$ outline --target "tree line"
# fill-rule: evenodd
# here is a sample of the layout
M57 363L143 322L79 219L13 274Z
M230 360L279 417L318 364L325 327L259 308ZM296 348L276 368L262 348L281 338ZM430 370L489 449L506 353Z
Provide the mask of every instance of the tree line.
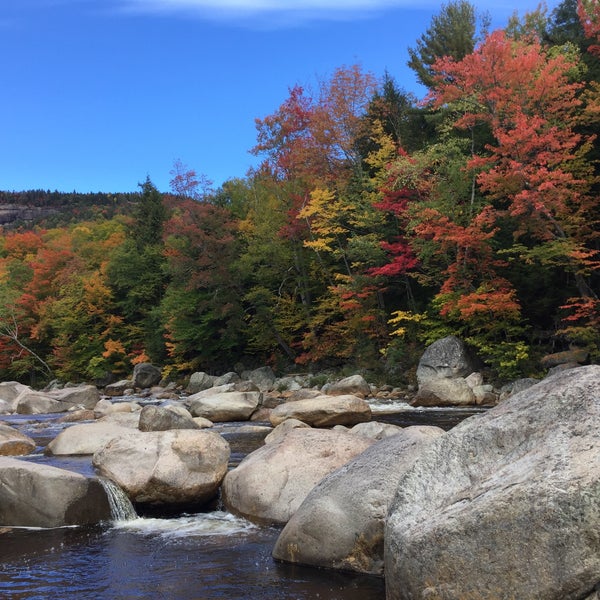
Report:
M387 373L387 377L407 378L425 344L451 333L466 339L499 379L535 373L540 354L574 345L588 349L593 361L600 357L598 138L600 110L600 8L590 0L565 0L550 14L544 9L511 18L504 29L488 32L487 20L466 0L446 3L410 52L410 66L428 91L424 101L403 90L387 72L379 78L356 65L339 67L313 91L294 85L283 103L270 115L256 120L258 168L213 190L209 181L178 161L172 170L171 193L161 194L149 179L116 210L114 202L70 222L5 231L0 242L0 377L16 379L32 372L74 380L125 376L136 362L153 361L173 378L196 370L221 372L240 362L290 368L338 368L343 365Z

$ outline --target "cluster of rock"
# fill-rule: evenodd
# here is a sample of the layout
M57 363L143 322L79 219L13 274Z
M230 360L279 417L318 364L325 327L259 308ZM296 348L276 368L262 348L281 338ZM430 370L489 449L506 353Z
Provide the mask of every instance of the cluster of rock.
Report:
M164 398L161 405L145 405L110 397L155 385L160 371L147 364L139 367L131 380L120 382L93 400L87 386L51 392L44 406L69 410L64 419L85 421L68 426L47 447L48 454L89 454L98 473L119 485L133 502L140 505L184 506L205 504L220 494L228 510L257 522L284 526L272 554L277 560L386 576L386 596L392 600L487 598L563 600L593 599L600 575L600 365L560 368L542 381L520 381L503 391L486 386L460 340L448 337L427 350L419 367L415 404L487 404L492 408L447 431L431 426L399 427L374 421L369 400L374 394L394 394L393 390L376 390L359 375L312 390L302 378L277 379L268 368L241 377L233 372L217 378L199 372L191 378L185 395L155 388L151 395ZM64 484L59 470L8 457L0 457L0 524L50 526L106 519L107 504L96 481L64 471ZM264 432L264 444L231 469L229 444L212 423L258 419ZM31 452L22 434L8 442L11 427L0 427L0 456ZM17 413L30 390L19 384L0 384L0 397Z

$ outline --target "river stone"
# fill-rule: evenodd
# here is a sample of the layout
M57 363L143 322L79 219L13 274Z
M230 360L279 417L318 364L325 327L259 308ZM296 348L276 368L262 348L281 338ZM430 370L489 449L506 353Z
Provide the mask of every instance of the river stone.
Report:
M107 399L101 399L96 404L93 409L96 418L101 418L110 414L117 413L128 413L140 411L142 407L136 402L113 402Z
M278 425L266 436L264 440L265 444L272 443L280 440L288 434L292 430L298 428L309 428L310 426L302 421L295 419L291 418L287 419Z
M219 386L231 383L237 383L241 381L240 376L235 372L228 372L220 376L214 378L213 386Z
M377 440L381 440L388 437L395 435L404 431L403 427L389 423L374 421L357 424L350 429L350 433L356 434Z
M81 386L65 388L48 392L53 399L69 404L72 406L79 406L88 409L93 409L100 399L100 394L95 385L83 385Z
M114 438L120 436L131 433L131 428L125 427L118 424L98 421L91 423L82 423L73 425L68 427L59 433L46 447L45 453L49 455L91 455L101 448Z
M477 364L462 340L454 336L448 336L436 341L427 347L419 362L416 375L419 387L426 385L429 381L444 378L466 377L477 370Z
M272 390L276 380L276 376L271 367L265 366L249 371L242 372L242 379L247 380L255 384L261 392Z
M215 377L204 372L194 372L190 377L186 390L187 394L195 394L199 392L213 387L216 378Z
M195 417L203 417L213 422L237 421L248 420L252 414L258 407L262 396L260 392L242 392L230 391L207 396L203 391L196 395L192 395L188 399L191 414Z
M520 393L514 395L484 414L467 419L434 442L399 482L397 494L389 511L385 535L385 573L388 600L487 598L513 598L521 600L577 600L589 594L600 579L600 366L593 365L561 372Z
M473 390L468 384L464 378L460 377L454 378L446 378L430 379L419 388L415 397L410 403L414 406L465 406L477 404L477 398Z
M26 527L40 527L44 528L96 524L111 518L110 506L105 490L98 481L70 471L17 459L0 457L0 525Z
M159 383L162 377L160 369L149 363L139 363L134 366L132 379L134 387L144 389L150 388Z
M133 381L129 379L125 379L112 383L108 385L104 388L104 393L108 396L114 397L115 396L123 396L128 390L132 390L133 386L134 386Z
M161 432L140 432L116 438L93 455L93 464L100 474L117 483L125 492L132 502L157 506L198 505L206 503L217 495L221 482L227 471L230 452L229 444L217 433L205 430L173 430Z
M110 423L119 425L126 428L138 430L139 423L140 411L135 412L113 412L97 419L97 423Z
M325 386L324 385L323 392L328 395L354 395L364 399L366 397L371 396L371 388L362 375L356 374Z
M314 427L331 427L335 425L354 425L361 422L365 422L371 420L371 410L369 405L365 400L353 395L334 396L322 395L318 397L284 403L274 408L270 415L270 421L275 426L290 418L294 418L304 422Z
M184 411L183 414L176 409L166 408L149 405L142 408L138 426L141 431L163 431L175 429L200 429L199 425L194 420L190 413L184 408L180 409Z
M10 408L9 412L15 412L17 405L16 399L23 391L32 391L30 387L14 381L8 382L0 382L0 400L5 401Z
M226 475L222 488L224 504L233 512L255 521L270 523L286 523L310 491L322 478L347 462L370 446L373 440L341 432L300 428L294 429L281 439L261 447L250 454L233 470Z
M10 426L0 422L0 456L13 456L29 454L35 450L36 444L34 440Z
M5 415L13 413L14 411L12 404L7 401L3 400L0 399L0 415L3 414Z
M15 400L16 405L16 412L19 414L42 414L67 412L72 406L72 404L59 401L53 398L48 393L30 390L23 390Z
M383 571L383 544L384 524L388 508L394 496L399 480L435 438L445 433L441 428L426 426L408 427L373 445L343 466L326 477L311 491L284 528L278 539L273 552L274 558L290 562L381 575Z

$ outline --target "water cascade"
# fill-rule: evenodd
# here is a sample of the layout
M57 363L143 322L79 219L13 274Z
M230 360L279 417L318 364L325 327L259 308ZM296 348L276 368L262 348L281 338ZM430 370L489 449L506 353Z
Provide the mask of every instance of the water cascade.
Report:
M137 515L131 502L123 490L119 486L109 479L102 477L98 477L98 481L100 482L104 489L108 498L111 510L111 516L114 521L126 521L136 519Z

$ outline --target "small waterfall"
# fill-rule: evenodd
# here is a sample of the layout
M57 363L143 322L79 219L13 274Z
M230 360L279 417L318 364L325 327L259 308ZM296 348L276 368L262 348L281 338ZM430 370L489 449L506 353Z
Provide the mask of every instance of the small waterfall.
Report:
M111 516L114 521L124 521L136 519L137 515L131 502L123 490L119 486L109 479L102 477L98 477L98 480L105 490L111 509Z

